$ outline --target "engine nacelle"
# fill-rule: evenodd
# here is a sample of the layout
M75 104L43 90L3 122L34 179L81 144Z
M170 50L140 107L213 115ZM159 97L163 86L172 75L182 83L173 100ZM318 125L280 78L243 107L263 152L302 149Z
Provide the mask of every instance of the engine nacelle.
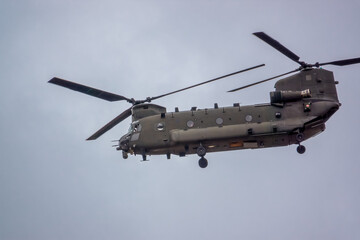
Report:
M275 103L279 103L292 102L300 100L304 98L310 98L311 96L310 90L308 89L301 91L276 91L270 92L270 101L272 104Z

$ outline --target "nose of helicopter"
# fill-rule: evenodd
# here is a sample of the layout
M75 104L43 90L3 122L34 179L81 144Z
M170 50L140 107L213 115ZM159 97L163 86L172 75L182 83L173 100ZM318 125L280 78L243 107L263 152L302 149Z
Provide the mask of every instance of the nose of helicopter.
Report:
M120 138L119 143L119 145L118 150L122 150L126 152L129 150L129 141L130 135L124 135L124 136Z

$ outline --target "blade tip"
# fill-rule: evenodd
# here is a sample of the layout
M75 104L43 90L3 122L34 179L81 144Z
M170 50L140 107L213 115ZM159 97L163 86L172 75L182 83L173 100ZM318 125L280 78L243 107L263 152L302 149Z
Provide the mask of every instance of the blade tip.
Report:
M54 77L47 82L50 83L56 84L60 82L66 82L68 81L61 78L55 77Z
M230 93L233 92L237 91L239 89L233 89L228 91L226 91Z
M254 32L253 35L257 36L262 35L266 34L265 33L261 31L257 32Z
M58 78L54 77L48 81L48 83L52 83L56 81L56 79Z

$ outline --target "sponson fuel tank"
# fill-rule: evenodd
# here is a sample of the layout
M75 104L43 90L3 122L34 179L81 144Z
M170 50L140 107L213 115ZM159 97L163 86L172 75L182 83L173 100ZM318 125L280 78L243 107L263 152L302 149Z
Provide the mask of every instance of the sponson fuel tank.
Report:
M245 124L240 124L218 127L199 128L186 130L176 129L170 131L171 140L177 143L181 143L214 140L230 138L241 138L250 136L249 129L251 129L251 135L255 136L258 134L264 135L265 134L270 134L274 133L274 127L277 133L291 131L294 127L301 126L305 123L314 119L316 117L310 116L304 118L292 119L274 122L253 123Z

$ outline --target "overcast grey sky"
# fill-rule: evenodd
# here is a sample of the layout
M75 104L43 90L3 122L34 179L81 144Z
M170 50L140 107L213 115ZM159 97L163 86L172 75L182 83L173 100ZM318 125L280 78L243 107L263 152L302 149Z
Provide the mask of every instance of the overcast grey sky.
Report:
M123 160L120 153L111 148L111 140L118 139L127 131L130 120L124 121L96 141L85 141L91 134L129 106L126 102L110 103L49 84L48 80L56 76L134 98L154 96L258 64L265 63L266 67L155 101L172 111L176 106L182 110L197 106L201 108L211 107L215 101L221 106L267 102L275 81L242 92L226 93L230 89L295 69L297 65L251 34L257 31L265 31L310 63L330 61L347 58L360 57L360 2L355 0L269 1L111 1L39 0L19 1L1 0L0 6L0 239L240 239L360 239L360 161L358 156L359 142L360 65L341 67L329 66L339 83L338 92L342 107L328 122L324 133L304 143L308 151L303 155L296 154L296 146L270 149L253 150L208 154L209 166L206 170L198 168L196 155L180 158L175 156L169 161L163 156L152 156L149 162L141 163L139 156Z

